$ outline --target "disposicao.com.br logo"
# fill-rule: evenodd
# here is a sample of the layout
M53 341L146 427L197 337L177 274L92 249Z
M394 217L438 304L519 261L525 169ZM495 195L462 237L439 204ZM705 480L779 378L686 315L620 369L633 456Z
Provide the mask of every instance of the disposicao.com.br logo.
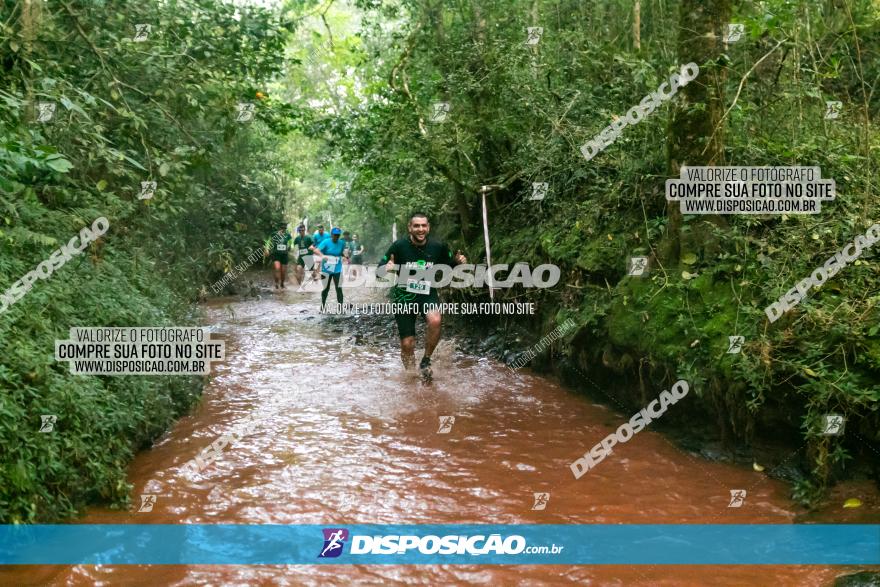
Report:
M504 537L500 534L487 535L428 535L424 536L410 535L352 535L349 553L353 555L406 555L410 550L422 555L481 555L560 554L564 547L553 544L549 546L528 546L524 537L520 535L511 535ZM324 544L319 558L338 557L343 551L345 541L350 537L347 529L333 528L323 530Z

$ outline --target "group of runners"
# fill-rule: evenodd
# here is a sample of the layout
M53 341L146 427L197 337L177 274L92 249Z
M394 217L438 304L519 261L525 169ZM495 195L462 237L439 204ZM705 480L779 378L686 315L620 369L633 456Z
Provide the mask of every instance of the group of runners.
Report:
M319 271L337 276L336 283L338 288L339 275L343 272L343 267L350 267L350 278L357 278L359 269L363 262L364 248L357 234L352 235L336 226L326 233L323 225L318 225L317 229L311 236L307 235L304 225L299 225L296 231L298 236L294 237L287 231L287 223L282 221L276 233L268 238L264 246L264 256L269 257L273 265L275 289L285 289L287 278L287 266L290 262L291 250L296 261L295 274L298 284L303 285L306 270L312 271L312 278L317 278ZM315 256L323 261L320 266L315 263Z
M291 248L296 259L295 273L301 290L308 270L312 279L317 279L319 272L327 277L321 296L321 309L325 308L331 285L335 288L337 303L342 304L343 296L340 280L346 277L356 279L363 264L364 248L356 234L352 234L337 227L332 227L328 233L321 224L312 235L307 235L305 226L298 225L296 238L290 235L285 221L266 242L264 255L272 259L276 289L284 289ZM405 368L415 367L415 347L416 323L418 316L424 316L426 321L425 353L418 366L425 382L432 380L431 356L440 340L441 330L441 315L436 308L439 303L438 291L424 280L420 280L420 287L414 288L399 283L390 290L391 301L417 308L415 312L394 314L401 343L401 358ZM453 266L468 262L459 250L453 255L446 244L429 238L430 228L428 217L422 213L413 213L408 222L408 234L392 243L378 265L387 272L397 266L426 270L435 264Z

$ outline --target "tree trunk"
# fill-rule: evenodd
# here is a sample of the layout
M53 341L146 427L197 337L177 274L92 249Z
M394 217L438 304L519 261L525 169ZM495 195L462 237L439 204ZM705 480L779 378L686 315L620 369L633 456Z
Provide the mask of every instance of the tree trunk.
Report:
M40 0L24 0L20 5L21 15L21 31L23 42L22 48L25 59L30 60L34 60L33 53L33 43L39 27L41 12L41 4ZM25 91L25 95L32 120L36 118L36 108L33 91L33 79L35 75L33 67L29 65L26 66L27 74L24 79Z
M729 22L731 5L730 0L715 0L709 3L698 0L683 0L680 7L678 48L679 66L691 62L697 63L701 69L697 78L678 90L678 96L673 103L673 114L669 125L667 147L669 178L678 178L682 165L696 166L723 165L723 129L719 127L724 108L724 88L727 72L722 56L724 52L723 36ZM711 256L719 247L712 234L712 226L727 226L726 220L720 216L701 216L699 220L690 224L691 230L682 234L682 219L678 202L667 202L668 223L666 233L660 247L660 257L674 267L682 251Z
M640 0L635 0L633 8L633 45L635 50L638 51L641 49L640 34L640 28L641 24L640 19L640 12L641 4Z

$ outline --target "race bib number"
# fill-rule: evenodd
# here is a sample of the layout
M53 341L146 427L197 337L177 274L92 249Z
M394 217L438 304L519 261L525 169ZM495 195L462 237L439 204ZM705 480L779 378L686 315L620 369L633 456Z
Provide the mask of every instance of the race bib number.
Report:
M407 279L406 291L412 293L426 295L430 293L431 286L429 282L425 280Z
M276 250L281 251L287 251L287 245L283 244L279 244L276 246Z
M299 254L301 257L306 255L310 252L308 251L310 250L302 248L300 249L299 250Z
M328 266L335 266L338 262L338 257L328 255L324 257L324 264Z

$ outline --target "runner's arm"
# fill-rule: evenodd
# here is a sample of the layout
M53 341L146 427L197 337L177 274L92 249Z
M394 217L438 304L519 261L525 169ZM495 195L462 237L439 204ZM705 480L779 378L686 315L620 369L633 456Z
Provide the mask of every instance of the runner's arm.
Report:
M444 248L446 249L446 256L449 260L450 266L454 268L458 265L466 263L468 261L458 248L453 256L448 246L444 244Z
M392 243L392 244L389 248L379 264L378 263L377 269L381 269L384 264L385 272L386 272L392 269L395 263L396 243ZM384 271L382 274L384 275ZM377 272L377 276L379 275Z

